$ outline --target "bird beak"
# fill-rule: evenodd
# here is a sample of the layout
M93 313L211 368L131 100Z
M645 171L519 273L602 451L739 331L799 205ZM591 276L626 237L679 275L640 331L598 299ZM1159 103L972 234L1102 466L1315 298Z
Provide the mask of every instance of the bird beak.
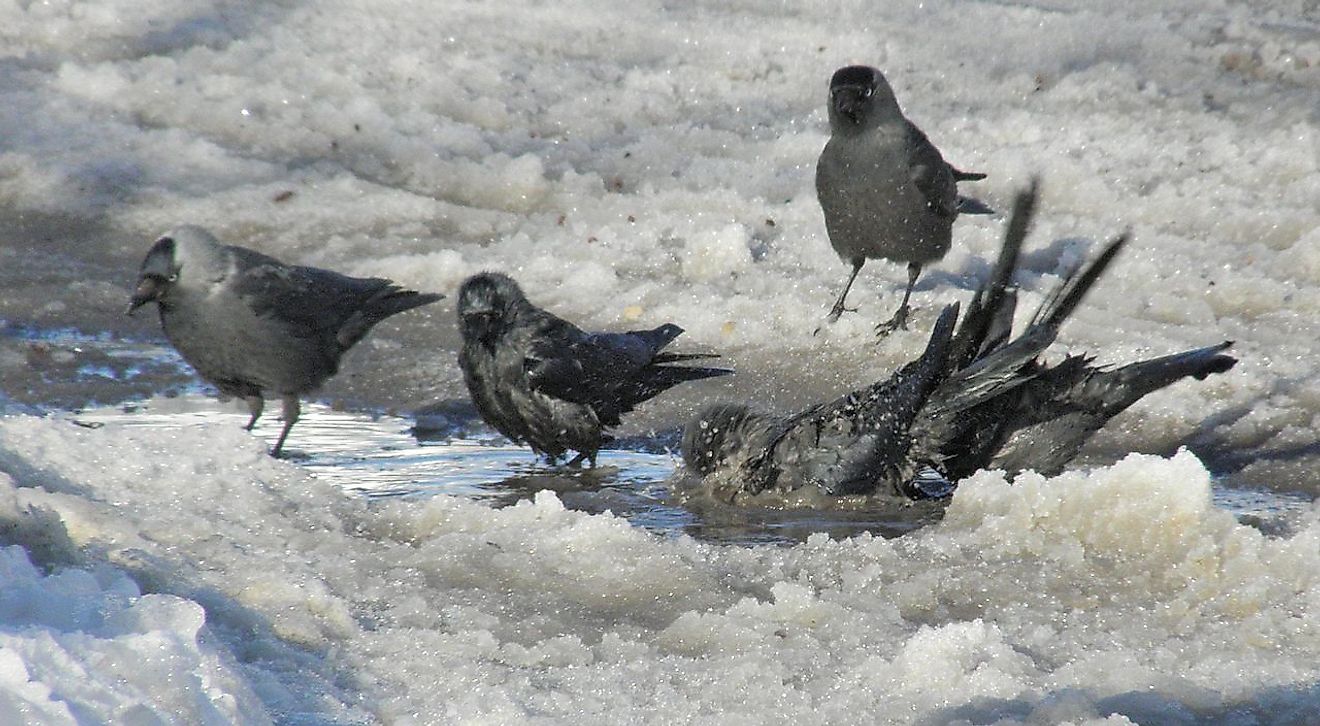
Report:
M494 337L496 318L496 312L489 310L480 310L465 313L463 317L465 327L469 335L475 339L486 341Z
M831 94L833 105L838 113L854 123L860 122L864 107L871 94L865 89L852 86L845 86L834 89Z
M144 275L139 281L126 311L127 315L132 316L138 308L150 302L158 300L161 292L161 280L155 276Z

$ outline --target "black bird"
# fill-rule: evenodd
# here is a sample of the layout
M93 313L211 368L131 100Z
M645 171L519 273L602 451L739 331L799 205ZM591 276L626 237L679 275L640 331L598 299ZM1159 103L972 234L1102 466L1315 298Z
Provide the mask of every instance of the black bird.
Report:
M128 311L130 315L145 303L156 302L165 334L185 360L224 395L246 400L251 416L246 428L251 431L262 413L265 395L282 398L284 426L271 453L277 457L300 414L299 396L312 391L337 372L341 356L379 322L392 315L442 299L443 295L404 290L385 278L354 278L314 267L291 266L245 247L221 245L208 231L196 226L179 226L157 240L144 259Z
M469 277L461 286L457 305L459 326L464 342L458 358L470 395L483 419L512 441L527 443L538 456L543 455L553 463L571 449L578 453L568 464L576 465L585 459L594 467L598 450L613 438L604 429L620 425L620 417L643 402L682 382L730 374L729 369L667 365L679 361L719 357L713 354L679 354L662 351L684 331L678 325L666 324L652 330L617 333L590 333L530 303L516 282L505 274L486 272Z
M959 213L987 214L993 211L977 200L958 196L956 182L984 179L985 174L960 171L947 163L925 134L902 114L892 89L880 70L867 66L848 66L834 72L829 89L830 138L819 157L816 172L816 187L831 245L841 258L852 265L851 274L827 318L832 324L844 313L846 296L866 259L882 258L908 263L908 281L900 306L890 320L876 327L881 335L906 326L909 296L924 264L942 259L951 247L953 222Z
M783 493L810 486L827 495L896 495L915 499L950 495L957 480L985 467L1056 473L1104 423L1147 394L1188 376L1199 379L1231 369L1237 360L1223 353L1229 342L1114 368L1092 367L1090 357L1071 356L1052 366L1038 357L1052 343L1059 328L1126 243L1126 235L1111 242L1093 262L1068 277L1019 337L1010 340L1016 297L1008 287L1036 203L1035 185L1017 198L1002 251L990 278L979 288L955 333L958 305L947 306L937 320L924 353L887 379L786 419L757 412L742 404L717 404L702 411L685 428L681 451L687 466L733 500L768 491Z

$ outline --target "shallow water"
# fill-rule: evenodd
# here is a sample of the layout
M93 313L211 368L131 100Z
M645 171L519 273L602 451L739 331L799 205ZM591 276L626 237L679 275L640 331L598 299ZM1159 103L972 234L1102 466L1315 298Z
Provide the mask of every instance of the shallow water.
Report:
M675 489L685 483L673 431L620 439L620 448L601 450L596 469L549 465L482 424L468 408L456 402L420 419L423 425L401 416L350 410L309 401L286 446L286 457L320 478L370 499L425 498L441 493L463 496L501 507L531 498L540 490L553 490L567 507L591 513L612 511L635 525L666 536L685 533L706 541L736 544L794 544L819 531L840 538L866 531L892 538L940 519L941 504L875 505L823 511L727 506L707 499L675 496ZM238 428L246 423L248 413L242 402L219 403L170 347L151 341L127 340L108 335L89 335L67 329L10 328L2 330L0 349L26 378L27 387L12 384L21 376L6 375L6 388L29 407L78 410L77 421L90 426L146 427L168 432L225 421ZM1308 494L1245 488L1222 476L1215 491L1215 503L1267 532L1286 531L1289 516L1310 502ZM272 445L281 428L278 414L268 413L252 432ZM146 398L157 390L165 395Z
M537 491L553 490L566 507L590 513L613 512L638 526L667 537L684 533L706 541L745 545L798 543L817 531L841 538L866 531L891 538L938 520L943 508L934 502L897 506L887 504L838 510L787 510L725 506L715 502L680 498L674 493L684 482L678 452L655 453L631 449L602 449L596 468L551 466L481 425L457 427L451 435L417 432L408 418L339 410L315 403L307 405L286 446L286 458L326 481L370 499L424 499L440 493L467 497L501 507L532 499ZM240 404L223 404L197 393L86 409L76 415L82 425L157 428L162 435L224 421L237 428L246 423L247 413ZM1286 531L1290 515L1305 508L1309 500L1304 495L1238 488L1222 482L1215 490L1215 503L1268 533ZM281 427L277 417L262 420L253 433L272 445Z

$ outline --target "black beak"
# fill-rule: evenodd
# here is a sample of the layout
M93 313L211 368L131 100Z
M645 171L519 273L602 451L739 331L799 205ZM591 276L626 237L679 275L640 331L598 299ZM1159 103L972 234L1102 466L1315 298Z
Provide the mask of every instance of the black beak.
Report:
M490 310L466 312L463 317L464 325L469 336L474 339L489 343L496 337L497 327L497 314Z
M859 123L864 109L871 95L870 89L854 86L840 86L831 92L832 102L837 112L854 123Z
M144 275L139 280L126 312L127 315L132 316L138 308L150 302L158 300L162 290L162 280L154 275Z

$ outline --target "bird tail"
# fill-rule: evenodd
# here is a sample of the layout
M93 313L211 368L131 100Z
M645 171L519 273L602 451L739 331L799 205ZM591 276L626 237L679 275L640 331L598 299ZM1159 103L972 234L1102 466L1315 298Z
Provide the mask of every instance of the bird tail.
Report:
M386 318L405 311L443 299L445 295L436 293L423 293L405 289L389 284L365 302L338 330L336 337L341 347L346 350L357 342L375 325Z
M732 369L704 367L649 365L638 378L619 390L616 406L609 411L598 408L597 413L601 418L602 422L609 426L619 425L619 415L631 410L641 402L648 400L673 387L686 382L734 374Z
M629 331L623 335L634 336L644 341L652 351L658 351L666 347L684 332L684 328L672 323L667 323L651 330Z
M623 335L634 336L643 340L650 349L656 352L651 360L651 364L662 364L683 361L720 358L720 354L712 353L682 353L660 352L684 332L684 328L672 323L667 323L651 330L637 331L629 331Z
M720 354L712 353L658 353L652 362L658 364L682 361L720 358Z
M1067 317L1073 312L1090 289L1129 240L1131 232L1125 232L1109 243L1097 258L1068 276L1045 303L1038 309L1032 320L1032 326L1039 324L1057 329Z
M363 314L377 322L395 314L438 301L444 298L444 294L432 293L423 293L392 286L370 300L363 308Z
M1231 340L1219 344L1191 350L1125 365L1115 369L1101 371L1087 382L1087 390L1099 399L1107 418L1116 415L1146 395L1187 377L1203 380L1210 375L1229 371L1237 362L1236 358L1223 352L1233 344Z
M684 382L733 374L734 370L723 368L657 365L651 367L651 372L647 377L648 387L655 387L655 394Z

